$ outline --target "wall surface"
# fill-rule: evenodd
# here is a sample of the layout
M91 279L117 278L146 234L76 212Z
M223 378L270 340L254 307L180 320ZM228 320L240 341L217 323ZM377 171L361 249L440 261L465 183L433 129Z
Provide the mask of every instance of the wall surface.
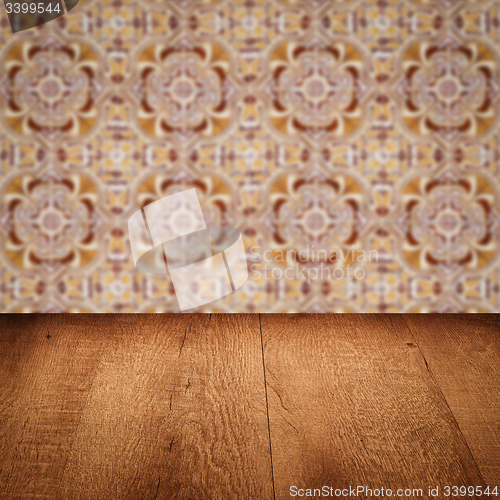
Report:
M129 249L127 221L136 210L164 196L195 186L208 224L237 226L243 234L251 273L242 289L198 310L209 311L496 311L500 310L499 198L500 178L500 1L426 0L278 1L251 0L189 1L82 0L72 12L39 28L12 34L4 8L0 11L0 311L178 311L178 303L168 274L145 274L136 270Z

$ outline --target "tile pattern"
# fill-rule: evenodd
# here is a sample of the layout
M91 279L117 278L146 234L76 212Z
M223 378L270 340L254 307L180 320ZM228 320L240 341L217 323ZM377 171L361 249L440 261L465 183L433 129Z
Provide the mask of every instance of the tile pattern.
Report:
M127 219L140 207L169 194L195 186L209 225L230 224L243 231L252 276L241 290L199 310L232 311L500 311L500 0L443 0L82 0L72 13L39 28L12 35L4 10L0 17L0 311L175 311L179 307L168 275L143 274L134 268L128 241Z

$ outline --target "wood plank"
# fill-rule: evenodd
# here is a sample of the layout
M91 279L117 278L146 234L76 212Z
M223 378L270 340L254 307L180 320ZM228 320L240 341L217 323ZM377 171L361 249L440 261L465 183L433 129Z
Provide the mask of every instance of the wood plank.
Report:
M76 500L101 498L152 499L215 499L272 498L271 468L260 334L258 316L214 315L189 315L160 315L133 317L112 338L112 344L104 354L86 406L62 483L59 498Z
M375 315L262 315L262 326L276 495L278 499L290 498L290 488L353 487L390 488L395 496L397 488L422 489L425 498L429 486L459 485L476 486L484 484L464 439L439 389L427 370L425 362L402 317ZM362 499L370 496L361 494Z
M91 316L49 315L13 315L0 318L0 374L1 378L0 401L0 494L2 498L13 499L36 498L54 500L78 423L98 362L102 348L102 337L99 331L105 323L101 315L98 325Z
M444 395L471 450L486 483L500 487L500 332L498 315L435 315L430 316L405 315L405 319L426 359L430 369Z
M26 386L28 372L25 368L33 358L34 344L28 341L32 331L35 320L35 316L10 314L0 316L0 442L0 498L9 498L12 492L9 477L12 471L15 477L14 464L14 450L19 440L21 429L18 420L21 399Z

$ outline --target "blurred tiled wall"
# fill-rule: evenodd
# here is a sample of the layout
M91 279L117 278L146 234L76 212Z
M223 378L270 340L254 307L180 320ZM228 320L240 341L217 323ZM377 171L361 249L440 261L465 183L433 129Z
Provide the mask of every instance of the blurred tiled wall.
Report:
M83 0L70 14L41 27L12 35L3 6L0 16L0 311L174 311L179 308L169 276L136 272L130 253L126 221L139 208L170 193L196 187L208 223L236 225L244 235L251 271L249 280L239 291L199 310L208 311L500 311L500 123L500 1L433 0L274 0L227 0L199 2L192 0Z

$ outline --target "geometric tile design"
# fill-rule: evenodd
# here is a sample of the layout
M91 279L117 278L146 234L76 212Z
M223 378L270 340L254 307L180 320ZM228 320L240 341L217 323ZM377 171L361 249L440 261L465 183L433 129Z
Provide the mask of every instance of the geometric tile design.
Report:
M249 281L237 291L198 311L302 312L411 311L500 311L500 0L146 0L83 0L71 13L38 28L12 35L5 11L0 8L0 311L42 311L163 312L179 310L170 275L143 274L134 267L128 240L127 219L146 204L184 189L196 188L208 225L228 224L241 229L250 266Z

